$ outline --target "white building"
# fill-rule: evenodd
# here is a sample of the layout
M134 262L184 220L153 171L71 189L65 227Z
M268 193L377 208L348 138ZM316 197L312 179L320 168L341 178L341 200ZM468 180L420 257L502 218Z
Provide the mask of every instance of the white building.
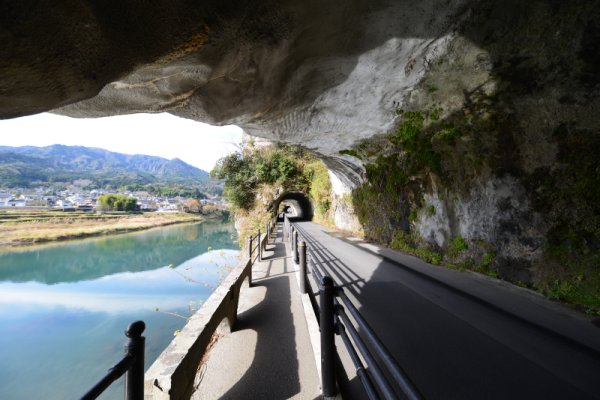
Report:
M26 203L25 199L16 199L12 198L7 201L6 200L5 206L10 207L25 207Z
M61 199L56 201L56 207L62 208L66 208L73 207L73 203L70 201L66 199Z
M12 200L12 195L5 193L0 193L0 206L6 206L6 204L11 198Z

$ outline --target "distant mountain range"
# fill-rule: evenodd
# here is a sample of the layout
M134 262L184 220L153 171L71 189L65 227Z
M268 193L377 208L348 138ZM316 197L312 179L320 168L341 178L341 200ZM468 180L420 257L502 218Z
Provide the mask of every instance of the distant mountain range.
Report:
M68 183L80 180L90 180L92 186L117 188L122 186L158 184L167 185L179 185L191 187L205 186L210 180L208 172L192 166L176 158L171 160L159 157L143 155L130 155L107 151L103 149L77 146L53 145L45 147L36 147L30 146L16 147L0 146L0 186L9 187L29 187L47 184Z

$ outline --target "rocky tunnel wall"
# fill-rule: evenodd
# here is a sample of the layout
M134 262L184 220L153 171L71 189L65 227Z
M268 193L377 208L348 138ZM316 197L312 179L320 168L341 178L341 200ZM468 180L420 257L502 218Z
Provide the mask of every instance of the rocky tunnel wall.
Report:
M277 212L286 206L293 208L293 211L290 215L291 218L303 221L309 221L313 219L314 213L314 208L309 196L302 192L288 192L283 194L273 202L272 209Z

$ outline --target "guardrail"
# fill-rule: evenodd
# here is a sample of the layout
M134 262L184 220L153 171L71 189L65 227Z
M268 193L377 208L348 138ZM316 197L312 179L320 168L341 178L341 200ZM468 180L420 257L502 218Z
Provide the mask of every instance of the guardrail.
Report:
M265 229L266 234L263 237L261 234L261 230L259 229L256 235L248 237L248 255L250 259L254 262L258 260L259 262L262 261L262 252L264 249L267 241L271 238L273 229L276 225L278 217L276 216L266 224ZM265 241L261 241L261 238L265 239ZM253 259L253 254L257 255ZM253 244L256 243L256 245Z
M135 321L126 329L125 334L129 339L125 347L125 356L115 365L110 369L108 374L103 378L80 399L83 400L91 400L95 399L99 396L115 381L125 374L125 400L143 400L144 396L144 367L145 337L141 336L146 327L144 321Z
M422 400L422 396L403 369L398 364L346 294L318 264L326 259L317 250L306 245L310 238L303 230L294 224L284 214L284 238L291 242L293 260L299 265L300 277L300 293L308 293L317 311L320 328L321 352L321 377L323 398L334 398L337 394L335 363L336 351L334 334L339 334L347 350L361 382L369 399L398 399L401 392L409 400ZM309 271L319 292L319 301L317 305L315 295L309 288L308 275Z

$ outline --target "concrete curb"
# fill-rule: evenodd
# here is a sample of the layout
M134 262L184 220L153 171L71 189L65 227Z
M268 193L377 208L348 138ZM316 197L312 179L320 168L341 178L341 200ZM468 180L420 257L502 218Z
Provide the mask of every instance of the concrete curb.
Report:
M320 330L318 321L313 309L309 294L300 294L302 300L302 304L309 334L309 338L313 352L316 369L319 377L321 377L321 353ZM298 291L300 287L300 273L298 264L293 263L295 270L296 281L298 282ZM333 398L336 400L342 400L343 398L340 392ZM319 382L319 389L322 394L322 389L321 382ZM286 250L291 250L286 242ZM293 262L292 257L289 258Z
M314 356L316 368L319 376L321 376L321 357L320 334L319 324L313 310L309 295L310 294L300 294L302 301L303 308L308 330L310 340ZM300 272L298 268L296 268L295 274L299 289L300 285ZM297 267L297 263L293 265Z

